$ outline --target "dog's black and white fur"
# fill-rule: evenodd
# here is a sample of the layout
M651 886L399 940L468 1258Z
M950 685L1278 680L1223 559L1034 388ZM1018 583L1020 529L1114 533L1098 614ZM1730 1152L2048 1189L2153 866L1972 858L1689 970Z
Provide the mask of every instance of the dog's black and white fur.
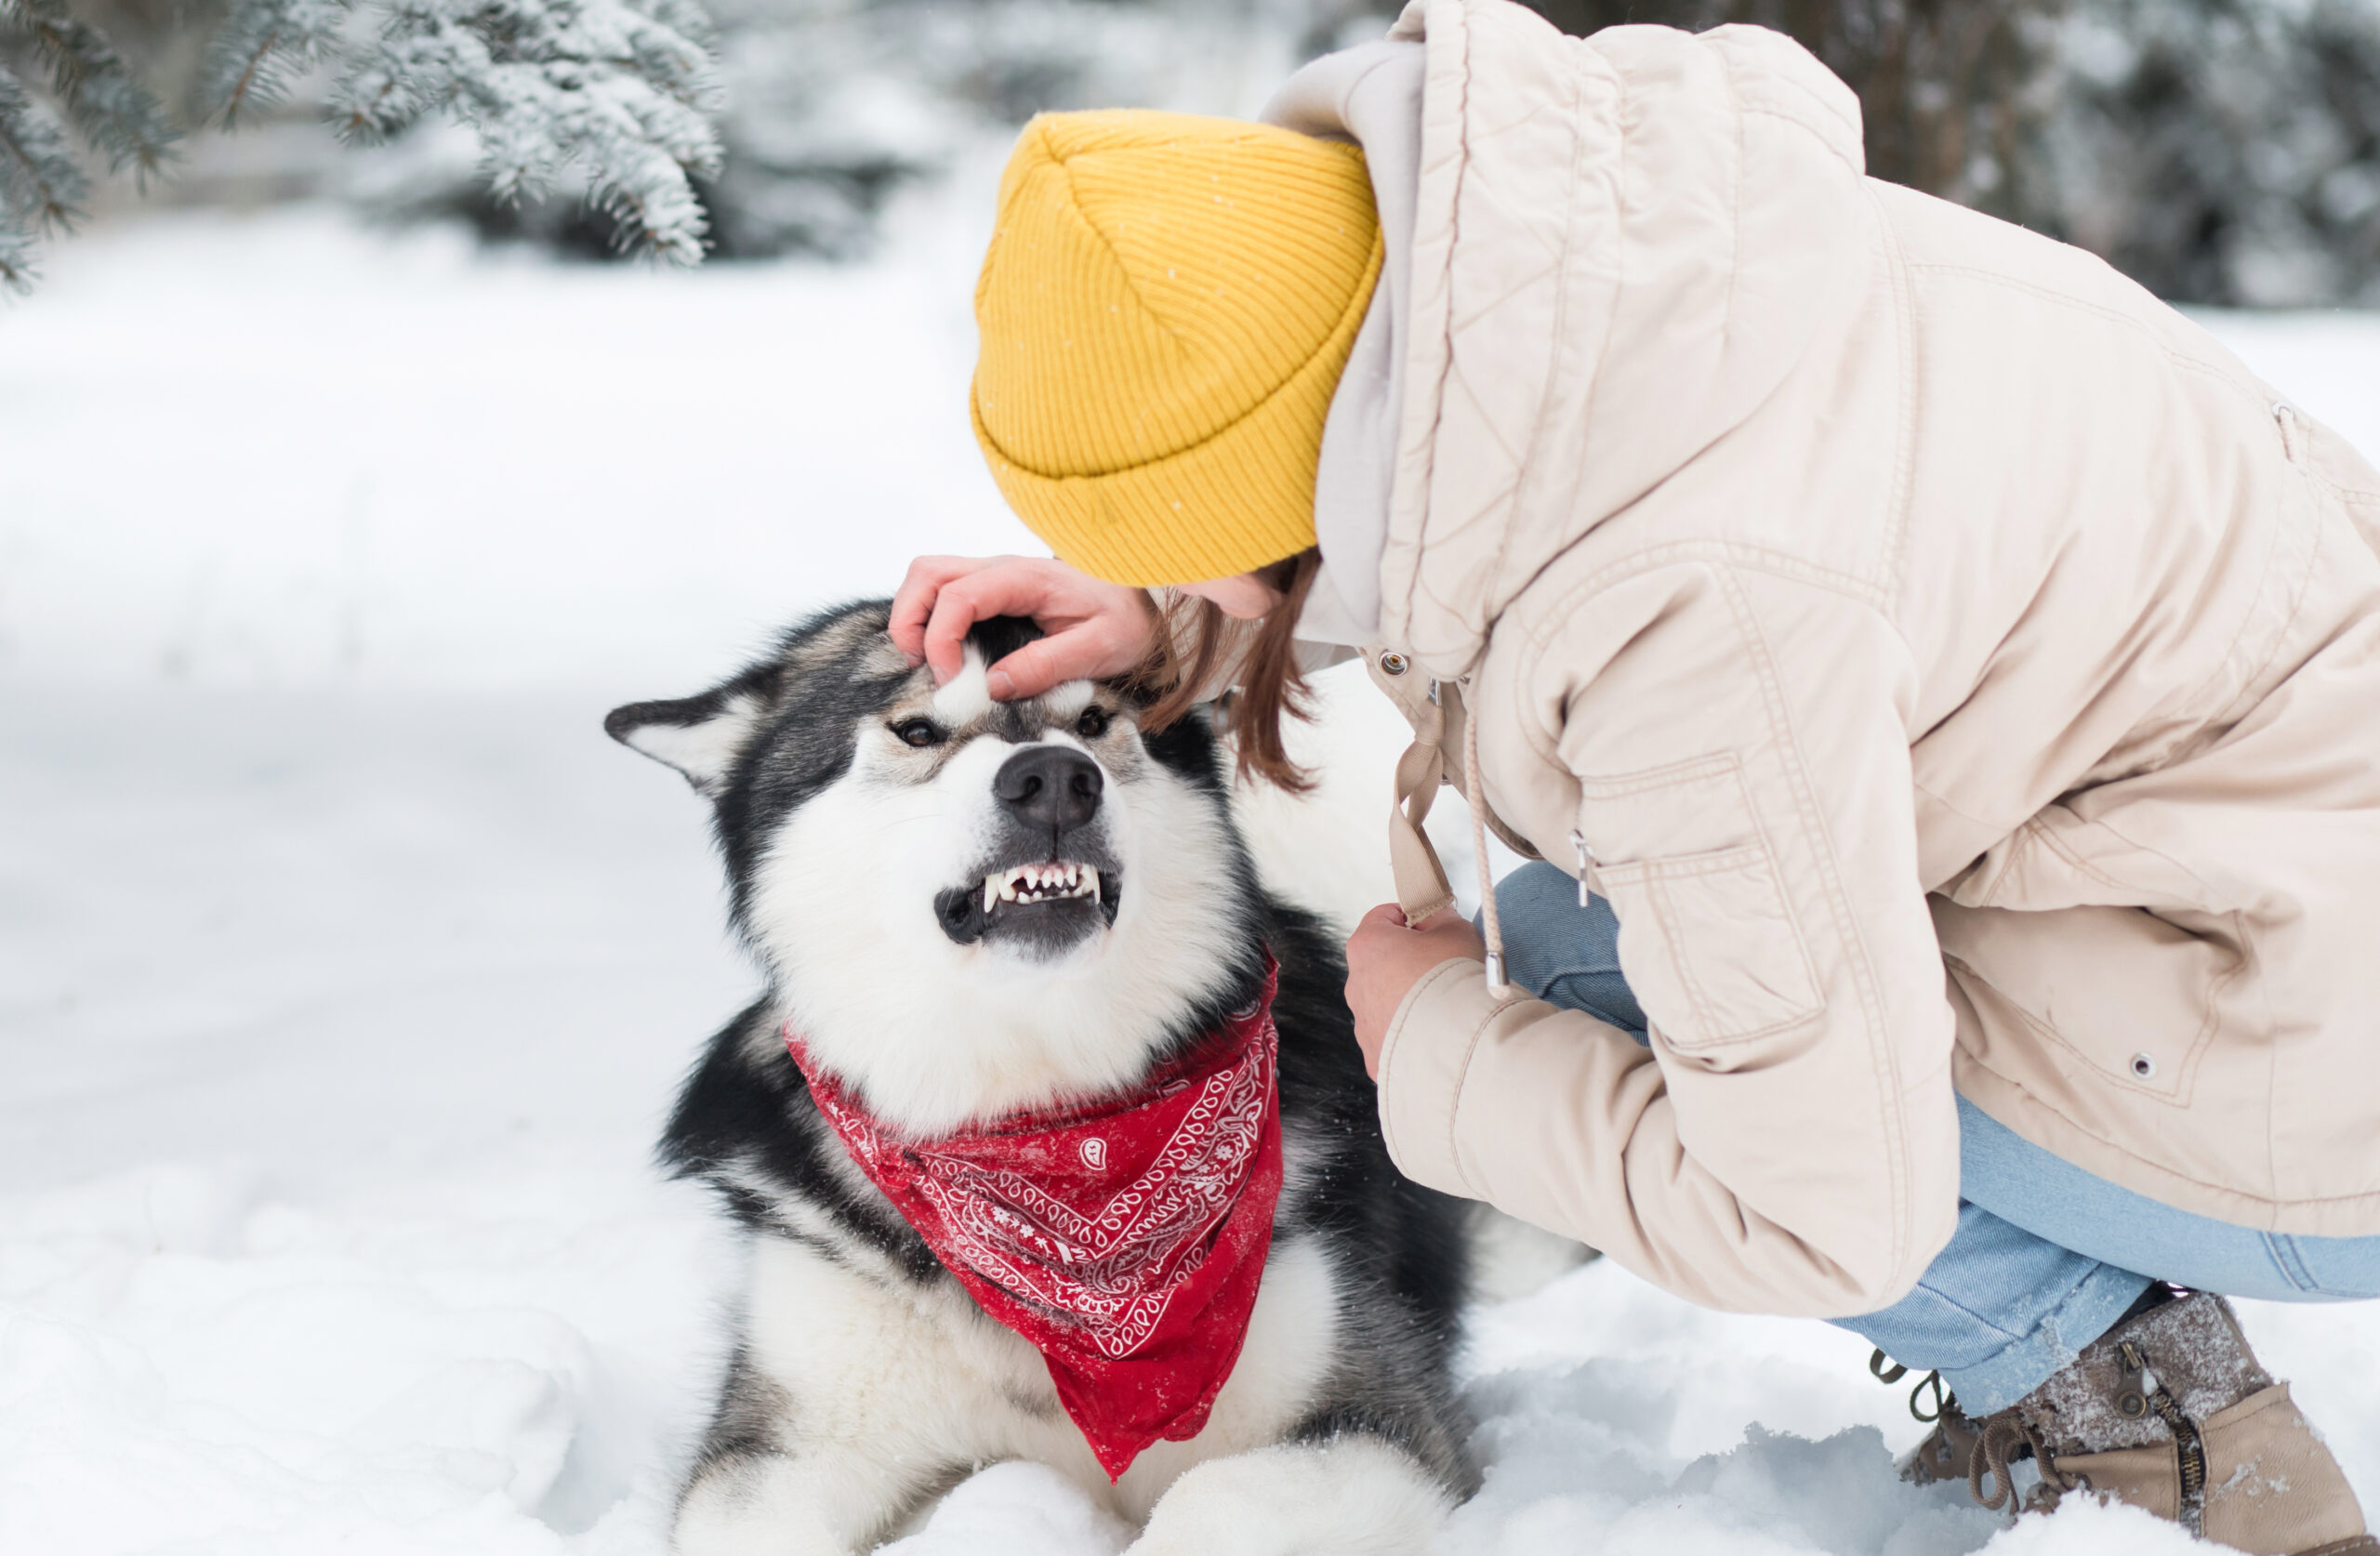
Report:
M1144 735L1132 699L1083 681L1015 705L989 701L982 669L1035 630L1013 620L979 626L962 675L938 692L886 640L887 607L879 601L830 612L787 633L776 653L702 696L615 709L609 732L681 771L713 802L736 924L769 974L769 991L717 1035L687 1083L662 1145L668 1163L715 1186L751 1234L750 1283L723 1391L679 1507L674 1547L683 1556L862 1551L901 1530L975 1468L1017 1457L1052 1465L1144 1532L1132 1549L1149 1555L1417 1551L1477 1481L1448 1364L1464 1278L1463 1208L1399 1177L1388 1162L1342 992L1343 964L1317 921L1264 896L1233 823L1213 735L1200 719ZM787 1020L882 1120L925 1136L1024 1107L1131 1088L1154 1064L1252 996L1267 946L1276 954L1286 1178L1265 1273L1241 1358L1197 1437L1152 1445L1112 1487L1059 1402L1037 1351L979 1311L826 1130L779 1035Z

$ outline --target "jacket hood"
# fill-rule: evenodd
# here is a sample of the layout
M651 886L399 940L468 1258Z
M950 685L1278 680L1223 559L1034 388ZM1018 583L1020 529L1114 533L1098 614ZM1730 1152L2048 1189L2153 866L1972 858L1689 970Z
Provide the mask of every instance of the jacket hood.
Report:
M1383 271L1330 401L1316 476L1313 512L1324 566L1299 626L1304 639L1357 646L1379 640L1380 564L1386 536L1404 392L1403 319L1408 305L1426 51L1418 41L1380 40L1322 57L1291 75L1259 117L1317 138L1352 141L1363 149L1384 248Z
M1425 44L1420 165L1402 338L1402 403L1381 575L1380 629L1444 677L1468 671L1498 614L1552 558L1729 434L1774 392L1814 345L1844 330L1868 287L1871 249L1858 106L1851 91L1796 43L1766 29L1733 25L1699 34L1632 25L1573 40L1509 0L1411 0L1390 36Z

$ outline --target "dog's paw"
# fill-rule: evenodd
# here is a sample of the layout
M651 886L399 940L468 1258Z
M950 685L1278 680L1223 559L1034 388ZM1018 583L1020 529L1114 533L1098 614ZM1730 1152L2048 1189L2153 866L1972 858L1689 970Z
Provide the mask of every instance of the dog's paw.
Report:
M823 1492L816 1465L777 1455L757 1454L722 1459L698 1472L681 1500L670 1539L669 1556L850 1556L850 1546L833 1529L833 1515L840 1510L846 1523L866 1523L866 1514L852 1507L835 1508L835 1499Z
M1097 1504L1078 1485L1045 1464L1013 1460L980 1471L949 1493L919 1533L879 1548L876 1556L972 1556L985 1551L1033 1551L1041 1556L1117 1556L1130 1543L1130 1527Z
M1282 1445L1200 1464L1179 1478L1154 1508L1142 1538L1130 1547L1125 1556L1422 1556L1451 1508L1452 1498L1404 1454L1376 1438L1346 1437L1323 1444Z

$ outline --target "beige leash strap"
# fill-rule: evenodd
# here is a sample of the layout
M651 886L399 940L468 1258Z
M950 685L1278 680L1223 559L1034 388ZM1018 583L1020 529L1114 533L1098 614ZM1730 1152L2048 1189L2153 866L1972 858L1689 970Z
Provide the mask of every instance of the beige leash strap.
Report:
M1396 705L1413 728L1415 738L1397 761L1389 825L1390 858L1398 901L1408 923L1419 923L1453 904L1454 897L1442 864L1423 828L1444 774L1444 710L1428 693L1429 681L1403 654L1369 649L1363 653L1367 668L1376 685Z

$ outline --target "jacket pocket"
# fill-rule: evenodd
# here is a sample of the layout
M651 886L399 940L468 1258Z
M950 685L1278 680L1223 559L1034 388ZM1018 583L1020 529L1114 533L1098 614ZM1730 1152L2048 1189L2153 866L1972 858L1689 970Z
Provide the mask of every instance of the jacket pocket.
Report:
M1760 1036L1802 1023L1823 1009L1802 935L1789 911L1774 860L1760 835L1736 758L1723 754L1626 777L1583 781L1584 834L1597 857L1594 884L1611 901L1620 922L1619 948L1624 974L1664 1042L1684 1052Z

